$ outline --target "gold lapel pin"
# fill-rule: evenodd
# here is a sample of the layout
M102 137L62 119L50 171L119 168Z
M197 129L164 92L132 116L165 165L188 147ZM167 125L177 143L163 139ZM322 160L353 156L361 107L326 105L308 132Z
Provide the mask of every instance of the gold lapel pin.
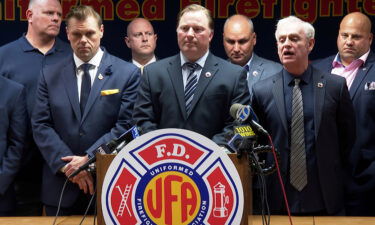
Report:
M99 74L98 77L99 80L102 80L104 78L102 74Z

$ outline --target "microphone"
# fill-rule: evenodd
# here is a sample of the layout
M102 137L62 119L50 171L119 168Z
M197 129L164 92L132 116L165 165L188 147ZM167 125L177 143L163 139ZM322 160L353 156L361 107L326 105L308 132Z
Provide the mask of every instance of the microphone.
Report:
M260 134L263 134L268 136L268 132L259 124L257 123L258 119L255 113L249 105L245 105L247 106L240 104L236 103L231 106L230 111L230 115L237 121L242 124L244 124L248 123L252 129L256 132Z
M82 171L88 168L90 164L96 161L96 153L107 154L113 154L117 153L122 150L123 147L131 141L140 136L136 126L134 126L128 130L119 137L112 140L105 144L100 145L97 149L94 150L94 156L89 159L86 163L81 166L68 177L69 179L72 178Z

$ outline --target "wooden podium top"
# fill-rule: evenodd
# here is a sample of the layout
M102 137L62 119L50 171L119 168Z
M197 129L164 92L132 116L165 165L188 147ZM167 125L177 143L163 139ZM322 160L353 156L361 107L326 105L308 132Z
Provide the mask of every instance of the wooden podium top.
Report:
M294 225L375 225L375 217L292 217ZM53 223L54 217L0 217L0 224L3 225L25 224L32 225L50 225ZM59 217L56 224L61 225L76 225L80 223L82 216L70 216L68 217ZM271 216L271 225L290 225L289 220L287 216ZM262 221L260 216L251 216L249 221L249 225L262 225ZM93 216L88 216L83 223L83 225L90 225L94 224Z

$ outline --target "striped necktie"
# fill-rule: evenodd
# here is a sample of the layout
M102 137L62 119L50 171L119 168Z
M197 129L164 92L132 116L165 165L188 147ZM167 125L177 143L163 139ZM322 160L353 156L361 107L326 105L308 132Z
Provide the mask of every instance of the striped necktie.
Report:
M194 92L196 88L198 79L196 74L195 72L200 66L198 65L200 64L187 62L183 65L186 66L189 72L189 75L188 75L186 84L185 89L185 99L186 111L188 115L190 114L191 110L192 101L194 96Z
M299 88L300 79L295 79L295 83L293 89L292 108L291 131L291 142L290 165L290 183L300 192L307 184L306 156L304 134L305 136L304 127L304 123L303 106L302 95L300 87Z

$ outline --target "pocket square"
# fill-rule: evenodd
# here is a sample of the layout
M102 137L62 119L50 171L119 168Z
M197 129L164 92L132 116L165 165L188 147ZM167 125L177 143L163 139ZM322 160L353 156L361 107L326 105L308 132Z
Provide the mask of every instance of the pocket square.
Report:
M106 90L102 90L101 92L101 96L105 96L114 94L119 93L119 89L110 89Z
M365 83L364 90L369 91L375 90L375 82L373 81L374 82L369 82Z

